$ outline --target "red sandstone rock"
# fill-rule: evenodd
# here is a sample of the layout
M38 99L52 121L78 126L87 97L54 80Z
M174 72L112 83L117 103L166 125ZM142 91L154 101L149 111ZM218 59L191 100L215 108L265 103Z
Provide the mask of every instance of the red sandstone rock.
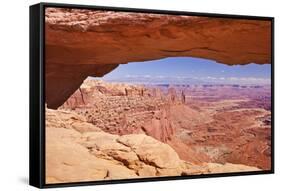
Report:
M88 80L81 87L81 91L77 90L61 108L66 110L70 109L77 113L85 116L84 121L91 123L107 133L119 135L138 134L144 134L169 145L178 153L180 159L197 164L201 164L205 162L225 163L227 162L255 166L262 169L268 170L271 166L271 149L270 112L262 108L260 104L255 102L250 108L248 102L252 103L256 96L260 96L267 95L269 90L267 87L259 89L245 88L239 90L226 87L216 87L216 89L209 89L202 86L195 89L186 90L185 93L189 95L196 94L193 99L187 98L187 103L180 102L181 93L174 93L175 99L175 103L170 101L171 94L163 94L160 96L152 96L156 88L151 88L147 89L142 86L117 83L107 83L102 81ZM90 127L86 125L77 127L79 132L89 131ZM208 95L213 97L214 91L217 96L222 97L209 100ZM240 98L240 100L233 100L226 96L228 95ZM125 88L132 92L127 96L124 92ZM140 90L144 90L144 95L139 94ZM271 103L265 103L267 106ZM83 95L83 100L81 94L82 91ZM179 88L177 92L181 92Z
M176 56L189 56L209 59L229 65L255 63L262 64L271 62L271 25L270 21L202 17L153 14L125 12L99 11L75 9L51 8L46 8L46 43L46 100L48 108L56 108L63 104L70 95L74 93L88 76L102 76L113 70L120 64L137 61L146 61L150 60Z

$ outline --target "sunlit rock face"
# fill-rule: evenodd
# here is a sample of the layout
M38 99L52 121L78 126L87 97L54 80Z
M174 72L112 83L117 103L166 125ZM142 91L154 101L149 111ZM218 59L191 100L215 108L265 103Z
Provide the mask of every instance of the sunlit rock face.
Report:
M184 56L210 59L227 65L256 63L263 64L271 62L271 21L222 18L216 18L154 14L125 12L101 11L75 9L47 8L46 11L45 27L46 73L46 103L49 108L56 108L63 104L67 99L71 95L77 90L85 78L89 76L101 77L113 70L120 64L125 64L129 62L142 61L146 61L168 57Z
M202 163L199 165L181 160L178 155L172 147L153 138L144 134L114 135L103 131L99 128L92 124L87 122L84 117L69 111L46 109L46 183L62 183L103 180L141 178L167 176L183 176L215 173L261 171L261 169L251 166L240 164L224 163L226 164L212 163Z

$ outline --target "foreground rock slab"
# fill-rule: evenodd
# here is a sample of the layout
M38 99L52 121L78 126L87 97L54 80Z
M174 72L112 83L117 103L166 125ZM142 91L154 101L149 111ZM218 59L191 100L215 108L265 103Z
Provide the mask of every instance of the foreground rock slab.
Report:
M141 178L145 177L168 176L183 176L193 174L220 173L227 172L256 171L260 169L243 165L226 163L228 164L206 163L201 165L197 165L181 160L176 153L170 146L144 134L135 134L119 136L110 134L103 131L91 124L87 123L83 117L68 111L54 110L46 109L46 183L53 183L74 182L116 179Z

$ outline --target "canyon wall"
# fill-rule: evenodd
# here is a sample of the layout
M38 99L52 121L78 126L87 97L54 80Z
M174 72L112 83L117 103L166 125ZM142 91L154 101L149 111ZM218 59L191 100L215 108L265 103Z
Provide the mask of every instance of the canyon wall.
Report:
M266 170L271 169L271 148L270 111L264 110L260 104L253 104L248 108L252 93L259 97L266 95L269 90L257 90L250 87L246 92L245 88L237 88L230 90L229 87L207 87L203 86L190 87L184 91L181 87L166 87L152 86L136 85L120 83L110 83L99 80L94 80L86 79L82 85L58 110L70 111L85 117L87 122L107 133L121 136L133 134L144 134L170 146L176 151L181 160L187 161L196 164L201 164L205 162L218 162L223 164L228 162L253 166ZM187 103L181 99L183 95L192 95L192 92L199 96L205 94L205 100L199 100L186 98ZM227 91L231 95L238 94L236 98L219 97L226 94ZM208 94L213 98L209 101ZM215 100L213 95L219 96ZM221 89L214 92L217 88Z
M48 107L56 109L64 103L70 95L74 93L88 76L100 77L115 69L120 64L125 64L131 62L152 60L180 56L204 58L213 60L220 63L232 65L237 64L247 64L252 63L263 64L271 62L271 22L264 20L256 20L185 16L124 12L84 10L78 9L46 8L45 28L46 72L46 102Z

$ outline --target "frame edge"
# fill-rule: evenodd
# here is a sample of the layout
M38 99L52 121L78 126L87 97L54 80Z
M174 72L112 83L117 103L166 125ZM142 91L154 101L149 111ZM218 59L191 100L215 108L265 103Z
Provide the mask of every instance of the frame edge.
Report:
M181 180L203 178L214 178L238 176L251 175L258 175L273 174L275 169L274 160L274 82L274 17L260 16L238 15L211 13L206 13L182 11L133 8L104 6L86 5L70 4L56 3L46 3L44 2L30 6L30 83L30 93L29 97L30 105L30 119L29 160L29 178L30 176L29 184L38 188L53 188L75 186L104 185L109 184L132 183L139 182L158 181ZM142 179L137 179L115 180L108 182L104 181L76 182L53 184L45 184L45 163L45 156L44 129L42 133L44 126L44 121L41 121L45 111L41 108L44 104L41 90L44 85L44 74L42 74L42 69L44 72L44 52L43 48L44 44L43 40L44 28L42 27L44 19L42 17L44 13L43 10L47 7L64 7L73 8L96 9L121 11L132 12L159 13L163 14L163 13L179 15L182 14L189 14L195 16L201 16L231 18L238 18L268 20L272 22L272 30L271 34L272 42L271 49L272 47L272 77L272 126L272 161L271 170L268 171L256 172L235 173L199 175L187 177L162 177Z
M40 46L42 45L41 39L40 41L42 31L40 26L42 17L41 10L42 4L36 4L29 7L29 54L29 101L29 163L29 185L34 186L38 188L43 188L42 175L42 139L42 135L41 116L40 107L41 103L40 98L40 80L41 56L41 50Z

